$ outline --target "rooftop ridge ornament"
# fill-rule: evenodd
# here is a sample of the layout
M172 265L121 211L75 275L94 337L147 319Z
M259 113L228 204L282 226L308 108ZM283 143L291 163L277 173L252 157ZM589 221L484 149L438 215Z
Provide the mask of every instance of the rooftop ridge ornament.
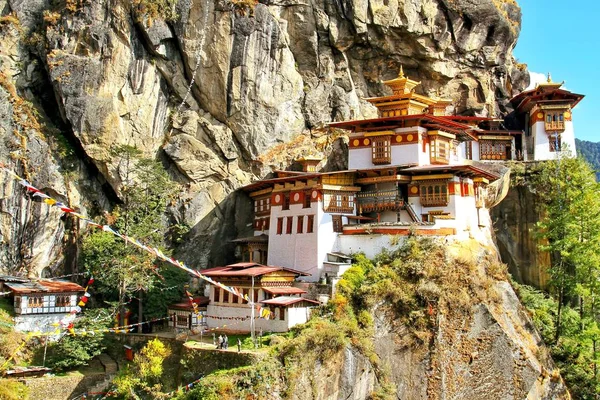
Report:
M401 63L399 72L398 77L399 78L401 79L405 77L404 75L403 66Z

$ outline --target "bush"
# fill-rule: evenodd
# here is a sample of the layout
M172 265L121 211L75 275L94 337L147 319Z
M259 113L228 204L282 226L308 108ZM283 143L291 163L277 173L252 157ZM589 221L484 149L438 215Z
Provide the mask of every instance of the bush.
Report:
M29 390L26 385L22 383L15 380L9 379L0 379L0 399L5 400L23 400L29 398Z

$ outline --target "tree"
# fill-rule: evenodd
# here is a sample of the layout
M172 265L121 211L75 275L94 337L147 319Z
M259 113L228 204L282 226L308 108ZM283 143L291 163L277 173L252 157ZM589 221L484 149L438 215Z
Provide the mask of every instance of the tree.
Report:
M122 204L117 205L111 214L106 215L106 221L122 234L133 237L147 245L158 248L165 252L165 235L167 228L164 213L167 205L175 189L161 165L156 161L144 158L139 150L130 146L117 146L110 151L117 162L117 171L122 181L121 193ZM145 252L115 236L101 231L94 231L85 237L82 248L82 261L87 271L96 277L98 291L104 296L104 300L114 300L121 312L119 321L122 326L124 319L124 305L137 294L139 306L138 318L142 318L142 292L152 289L160 278L160 267L153 255Z
M561 335L561 321L563 306L575 299L579 302L580 321L585 320L587 306L592 314L597 307L600 272L600 210L599 189L590 166L581 158L563 158L542 164L536 180L536 187L544 205L543 210L544 216L538 224L538 234L546 243L540 247L551 253L552 264L549 270L550 283L558 299L556 316L554 341L558 342ZM586 329L582 321L581 331Z
M75 332L83 330L87 332L93 331L93 333L72 335L68 334L48 346L48 365L54 369L59 370L65 370L80 366L87 365L91 359L105 351L106 345L103 334L99 331L106 328L110 325L112 319L109 312L104 309L86 309L84 315L76 320L74 328Z

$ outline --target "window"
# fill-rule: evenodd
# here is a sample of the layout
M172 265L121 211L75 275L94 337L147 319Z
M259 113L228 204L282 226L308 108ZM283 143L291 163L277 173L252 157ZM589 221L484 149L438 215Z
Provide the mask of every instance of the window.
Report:
M244 299L243 301L247 301L245 300L247 296L249 296L250 289L244 288L242 291L242 292Z
M390 136L382 136L373 138L372 145L372 162L377 165L382 164L391 164L391 145Z
M341 232L343 231L342 224L342 216L340 215L333 215L332 217L333 227L333 231L336 232Z
M292 232L293 217L287 217L286 226L286 234L291 234Z
M313 233L314 231L314 215L311 215L307 216L307 225L306 232L309 233Z
M256 302L260 301L259 296L259 289L254 289L253 297L253 301Z
M447 164L449 160L450 150L450 146L449 141L446 137L435 136L430 139L430 163L440 163Z
M230 301L230 292L226 290L224 290L223 293L223 303L229 303Z
M564 122L564 115L563 111L555 111L551 112L546 112L545 128L547 132L556 131L564 131L565 127Z
M255 199L254 204L254 209L255 215L262 215L269 214L270 212L270 199L268 196L267 198L257 199Z
M303 216L298 216L297 221L297 232L298 234L302 234L303 232Z
M562 148L561 137L561 135L554 135L548 137L549 141L549 148L550 152L560 152Z
M28 307L31 308L41 308L43 305L43 298L39 296L32 296L28 297Z
M465 159L471 160L473 159L472 150L472 143L471 141L467 141L466 143L465 141Z
M69 307L71 304L71 300L70 295L59 295L57 296L56 297L56 307Z
M220 293L221 289L217 287L214 287L214 295L213 299L216 303L220 302Z
M437 182L425 183L420 186L420 197L421 205L425 207L436 206L447 206L449 201L448 190L448 181L443 181L441 182Z
M280 320L284 321L285 319L285 309L283 306L280 310Z
M306 191L304 194L303 208L310 208L311 206L311 198L312 192L310 191Z
M354 193L349 192L335 191L325 191L324 196L324 211L332 213L352 213L354 210Z
M188 325L188 316L186 315L177 314L176 317L176 322L177 326L182 327L187 327Z
M277 222L277 234L280 235L283 233L283 217L278 217Z
M480 140L480 160L507 160L511 158L510 156L511 142L509 141L487 140Z
M290 208L290 193L288 192L283 195L283 201L282 210L289 210Z

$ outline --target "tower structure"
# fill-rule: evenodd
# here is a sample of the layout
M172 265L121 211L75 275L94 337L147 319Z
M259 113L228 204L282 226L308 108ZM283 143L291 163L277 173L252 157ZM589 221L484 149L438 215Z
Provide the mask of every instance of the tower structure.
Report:
M549 73L547 82L538 84L535 89L523 92L511 99L516 113L523 125L525 134L524 139L525 160L555 160L560 152L569 151L571 156L576 156L575 139L572 117L572 109L580 102L584 95L573 93L563 88L564 82L560 83L553 82Z

